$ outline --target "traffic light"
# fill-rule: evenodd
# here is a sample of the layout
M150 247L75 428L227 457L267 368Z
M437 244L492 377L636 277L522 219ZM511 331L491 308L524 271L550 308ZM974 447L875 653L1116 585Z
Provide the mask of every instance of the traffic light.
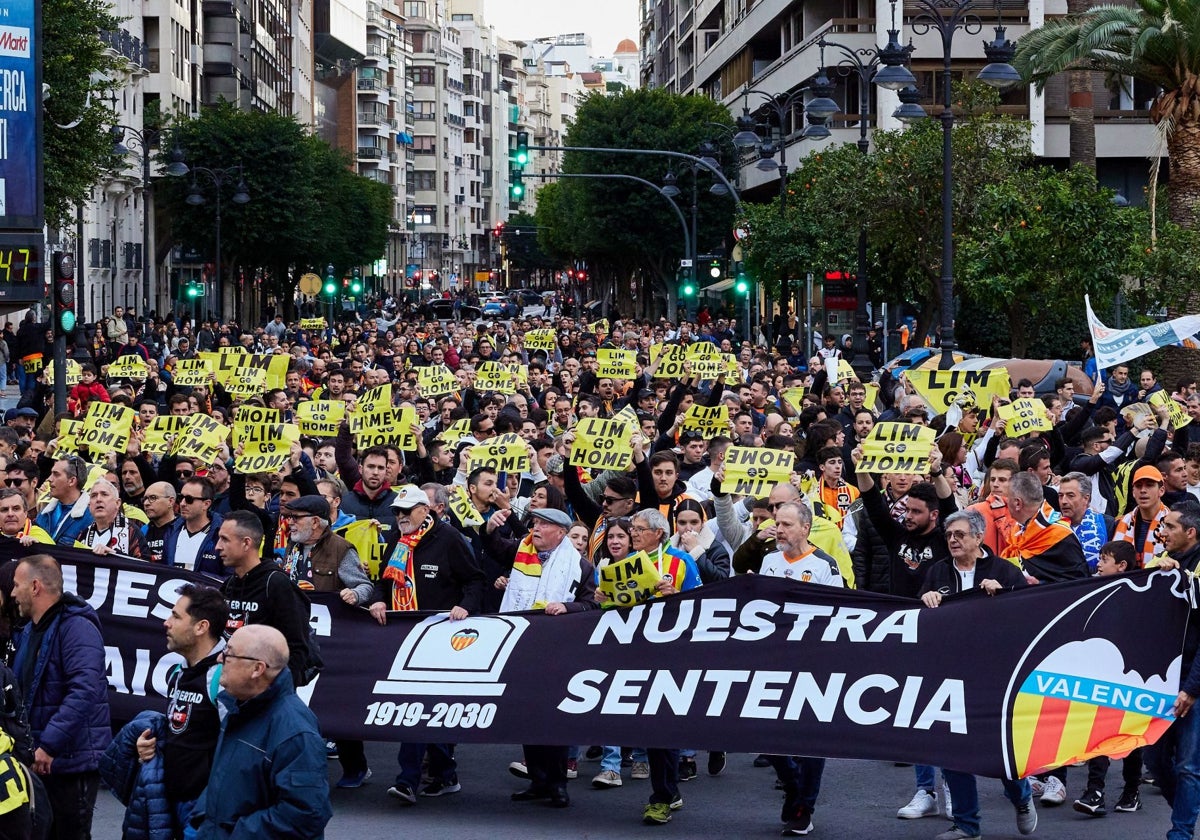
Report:
M185 290L185 295L189 301L191 301L204 296L204 288L203 284L195 281L189 281Z
M326 269L326 276L323 291L326 297L333 299L337 292L337 285L335 275L335 270L333 265L329 264Z
M696 293L696 284L691 277L689 272L684 278L681 288L681 293L682 297L687 298L694 297Z
M719 259L712 259L709 268L709 276L715 280L719 280L723 276L724 272L721 260Z
M521 170L512 170L511 174L510 193L512 201L519 201L523 198L524 194L523 176Z
M498 221L495 226L493 232L494 236L498 238L502 237L504 232L504 222Z
M748 278L744 272L739 272L735 284L735 290L737 294L747 295L751 286Z
M76 292L74 256L69 252L56 252L53 257L54 295L55 310L54 325L55 336L68 336L73 333L76 322Z
M516 145L515 158L516 164L520 167L524 167L529 161L529 132L518 131L516 135Z
M353 277L350 283L350 294L356 297L362 293L363 287L360 269L355 268L353 272Z

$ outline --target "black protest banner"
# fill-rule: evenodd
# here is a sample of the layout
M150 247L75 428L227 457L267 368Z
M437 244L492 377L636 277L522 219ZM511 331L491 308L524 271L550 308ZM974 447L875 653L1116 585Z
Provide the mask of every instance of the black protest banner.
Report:
M472 616L459 622L428 613L390 614L386 627L331 594L313 596L312 617L327 668L301 691L328 737L394 741L504 743L619 743L917 762L991 776L1024 776L1100 754L1121 755L1162 735L1177 691L1188 603L1181 573L1146 571L1130 575L1039 586L991 597L973 592L930 610L913 601L753 575L740 577L627 609L598 610L552 617L537 613ZM104 630L114 717L125 719L141 708L162 709L166 674L177 658L166 653L162 625L179 584L198 575L54 547L68 586L98 610Z

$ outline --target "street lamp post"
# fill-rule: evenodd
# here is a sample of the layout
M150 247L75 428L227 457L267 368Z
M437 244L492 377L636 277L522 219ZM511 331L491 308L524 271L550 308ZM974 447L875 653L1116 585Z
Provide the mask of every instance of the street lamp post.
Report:
M241 164L224 168L212 168L201 166L189 166L184 162L182 153L177 147L172 153L172 165L179 164L175 171L168 170L169 174L180 176L191 173L193 176L186 199L187 205L200 206L206 203L204 192L195 176L199 174L205 175L215 189L216 197L215 212L216 280L214 291L214 303L218 320L224 319L223 303L222 247L221 230L221 210L223 202L222 190L226 182L236 174L237 180L235 191L231 197L232 202L239 205L247 204L250 199Z
M892 91L904 90L914 86L916 81L907 66L913 47L901 45L896 20L896 1L892 0L892 27L888 30L889 40L885 46L873 48L853 48L823 37L819 39L821 73L813 87L818 96L809 106L809 112L827 118L833 114L824 114L820 105L828 102L833 89L826 74L831 71L844 78L856 77L859 84L859 138L856 146L864 157L869 151L867 122L870 111L870 86L874 84ZM865 226L860 228L857 250L856 308L852 366L862 382L867 380L873 368L869 355L868 334L870 327L867 312L868 278L867 249L867 232ZM825 63L825 51L827 47L835 51L835 60L830 66Z
M760 158L755 167L763 172L778 171L779 180L780 218L785 218L787 207L787 185L788 167L786 157L789 118L793 115L797 103L804 104L804 95L812 89L808 85L786 94L773 94L746 86L743 92L744 103L753 95L761 99L758 110L764 111L768 119L767 128L769 136L773 126L778 128L778 141L770 139L764 142L757 133L758 124L753 117L748 106L744 104L742 116L737 119L738 131L733 138L734 145L741 152L757 149ZM800 133L800 140L818 140L827 138L831 135L824 118L808 112L808 124ZM785 270L780 279L782 301L788 301L788 278ZM768 344L772 341L769 317L766 332ZM767 303L768 316L773 307L768 296ZM774 161L775 154L779 154L778 166Z
M954 121L951 90L952 70L952 46L954 35L960 28L974 35L982 30L982 22L973 10L982 4L974 0L910 0L917 11L911 22L913 31L920 35L936 30L941 40L943 54L941 120L943 135L943 170L942 201L943 227L941 288L941 369L949 369L954 365L953 353L955 346L953 302L953 205L952 132ZM989 63L978 73L978 79L1000 90L1020 82L1020 76L1011 64L1016 47L1005 38L1005 28L1000 22L1000 1L995 0L997 19L994 41L983 44Z

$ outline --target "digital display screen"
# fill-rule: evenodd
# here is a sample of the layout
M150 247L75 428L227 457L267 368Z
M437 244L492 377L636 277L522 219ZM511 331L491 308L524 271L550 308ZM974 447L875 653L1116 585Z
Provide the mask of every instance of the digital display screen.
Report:
M45 253L43 237L39 232L22 233L0 233L0 300L6 301L29 302L42 299L45 294Z

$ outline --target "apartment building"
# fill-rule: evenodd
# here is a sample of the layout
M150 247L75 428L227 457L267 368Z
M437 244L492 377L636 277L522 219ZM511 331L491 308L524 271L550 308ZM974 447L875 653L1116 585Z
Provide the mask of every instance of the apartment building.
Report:
M722 102L737 116L745 103L753 109L761 100L747 89L773 95L800 92L816 75L822 59L816 42L823 37L854 50L870 49L887 44L889 28L899 29L901 43L913 43L912 69L925 111L936 115L941 97L942 46L938 35L912 27L917 7L900 2L896 7L884 0L641 0L641 83L684 93L699 93ZM1128 79L1110 80L1094 75L1098 169L1100 181L1132 199L1140 196L1147 181L1145 156L1154 146L1154 131L1149 119L1148 103L1153 93ZM894 93L872 87L866 115L861 114L858 77L831 76L838 86L834 98L843 108L831 121L832 137L818 144L798 140L803 125L801 96L784 129L789 140L787 154L791 162L822 146L858 141L859 119L866 119L869 127L899 128L891 115L899 103ZM1064 78L1053 80L1041 97L1024 87L1004 93L1004 111L1031 120L1033 152L1055 162L1068 159L1068 95ZM1031 28L1066 13L1066 0L1001 0L1000 15L1009 39L1014 41ZM979 35L960 31L953 41L954 78L971 77L986 64L981 42L991 38L996 19L993 5L980 2L976 11L984 27ZM744 166L741 185L751 197L768 196L778 175ZM832 51L824 57L826 65L837 63Z

